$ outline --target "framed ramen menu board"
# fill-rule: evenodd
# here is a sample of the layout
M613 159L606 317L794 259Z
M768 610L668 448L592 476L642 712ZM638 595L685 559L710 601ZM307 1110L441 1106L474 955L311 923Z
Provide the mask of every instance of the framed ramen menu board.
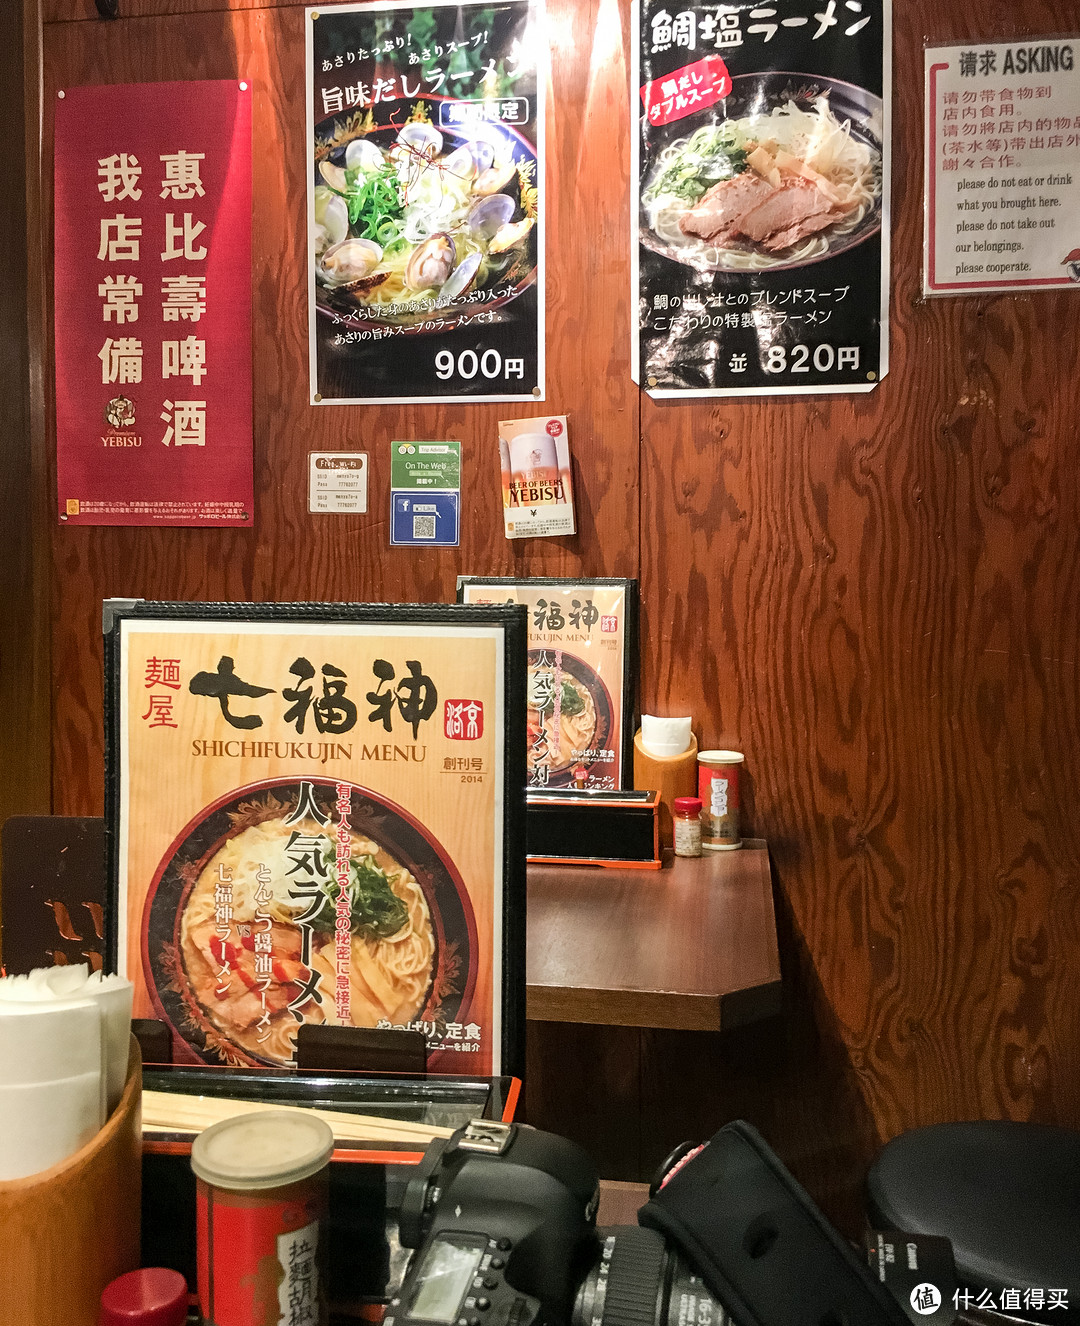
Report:
M105 603L107 764L106 845L111 898L108 950L118 970L135 984L135 1017L158 1017L171 1029L175 1062L281 1067L293 1064L298 1028L306 1023L419 1029L427 1038L429 1072L486 1076L519 1072L523 1061L525 895L523 813L526 626L522 608L327 604L177 604L114 600Z
M637 580L627 579L521 579L465 576L458 579L458 601L465 604L524 604L528 611L528 646L526 704L527 787L531 790L572 786L600 790L621 790L632 786L633 737L635 726L637 650Z

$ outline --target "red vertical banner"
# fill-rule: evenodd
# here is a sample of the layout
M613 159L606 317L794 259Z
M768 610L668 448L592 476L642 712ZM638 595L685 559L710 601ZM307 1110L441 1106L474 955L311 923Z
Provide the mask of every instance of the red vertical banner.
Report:
M205 81L68 88L58 94L55 122L55 328L58 505L61 523L96 525L244 526L252 521L251 318L251 90L245 81Z

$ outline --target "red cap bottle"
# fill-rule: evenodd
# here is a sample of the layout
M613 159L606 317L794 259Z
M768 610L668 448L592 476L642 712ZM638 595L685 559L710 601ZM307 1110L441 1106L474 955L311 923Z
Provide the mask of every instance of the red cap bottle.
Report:
M188 1288L184 1277L174 1270L163 1268L146 1268L127 1273L112 1281L103 1291L100 1326L184 1326L188 1313Z

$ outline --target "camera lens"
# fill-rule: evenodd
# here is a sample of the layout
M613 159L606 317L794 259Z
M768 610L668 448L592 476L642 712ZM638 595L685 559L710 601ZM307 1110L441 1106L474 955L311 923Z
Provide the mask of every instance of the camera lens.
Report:
M600 1254L580 1285L573 1312L572 1326L727 1326L727 1314L678 1252L669 1249L660 1233L633 1225L598 1231L601 1241Z

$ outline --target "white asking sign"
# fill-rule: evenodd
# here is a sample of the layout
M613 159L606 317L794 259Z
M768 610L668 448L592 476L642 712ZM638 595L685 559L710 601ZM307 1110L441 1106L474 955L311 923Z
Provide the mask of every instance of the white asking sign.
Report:
M1057 38L1032 41L928 48L925 52L926 90L926 208L924 294L942 294L1058 287L1080 288L1080 39Z

